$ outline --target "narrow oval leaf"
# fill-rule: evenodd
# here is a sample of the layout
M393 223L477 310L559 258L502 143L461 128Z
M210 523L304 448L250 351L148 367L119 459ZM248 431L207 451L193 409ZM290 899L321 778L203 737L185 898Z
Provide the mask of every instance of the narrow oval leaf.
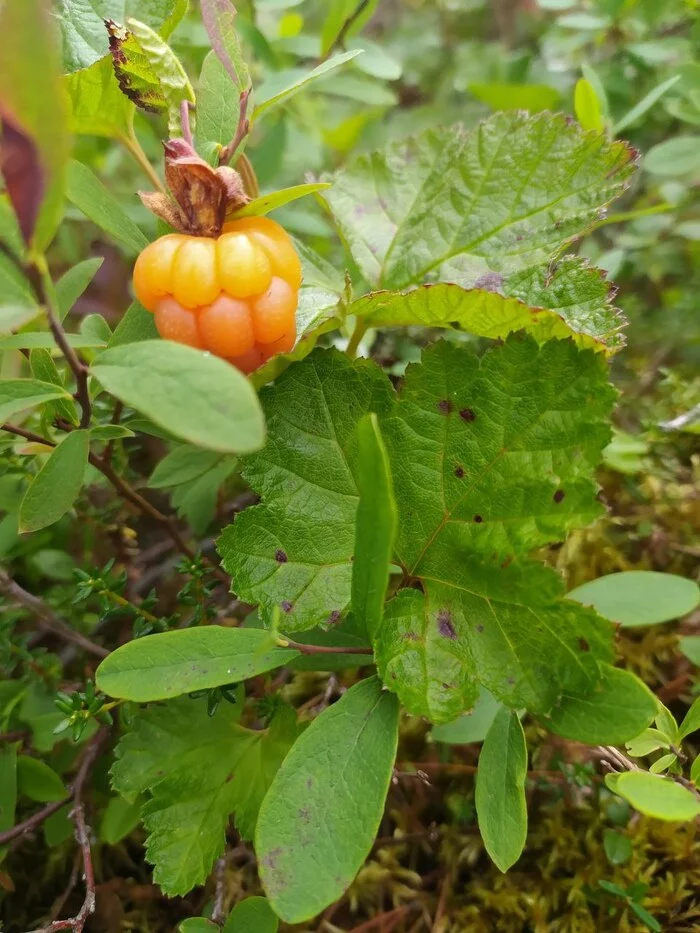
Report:
M32 532L48 526L56 522L71 508L79 493L82 486L89 453L89 431L79 430L69 434L51 454L34 478L21 503L19 511L19 532Z
M646 94L614 127L612 132L616 135L639 120L663 95L681 79L681 75L674 75L663 82Z
M390 573L394 541L398 518L388 457L375 414L367 414L358 423L358 479L359 499L356 522L355 550L352 575L351 601L354 615L362 630L371 636L378 631L382 621L384 605Z
M229 453L249 453L262 447L265 439L264 419L256 393L244 375L225 361L181 344L162 340L146 340L138 343L110 348L99 356L91 368L93 374L106 390L128 405L143 413L157 425L169 431L175 436L205 449Z
M70 395L65 389L53 384L31 379L12 379L0 381L0 422L4 422L13 415L18 412L58 398L71 399Z
M527 833L527 810L525 794L525 783L527 772L527 750L524 733L518 715L513 711L503 708L496 716L487 734L479 757L475 799L479 827L487 852L498 868L504 873L519 859L525 844Z
M700 800L696 794L670 779L641 771L633 771L617 775L612 788L614 792L625 799L636 809L647 816L668 821L689 821L700 815Z
M130 834L141 821L141 809L145 800L139 796L132 802L120 796L111 797L103 814L99 829L99 837L101 841L114 845Z
M570 592L567 597L585 605L591 606L603 616L625 627L642 627L661 623L682 617L693 611L700 603L700 589L695 581L674 574L649 571L626 571L607 575L581 585Z
M87 166L74 160L70 163L67 182L67 197L87 217L102 229L121 242L134 252L139 252L148 244L148 240L140 229L131 219L117 200Z
M683 739L700 729L700 696L694 701L683 720L680 726L680 738Z
M253 119L257 120L265 113L293 97L311 83L321 80L336 69L362 54L361 49L342 53L333 56L309 72L299 69L292 69L272 74L259 88L256 93L257 104L253 114Z
M232 219L249 216L261 216L305 196L327 189L331 184L327 183L312 183L300 185L284 189L256 198L234 213L227 219Z
M223 929L223 933L277 933L279 926L279 919L274 913L265 897L248 897L235 906L229 915Z
M205 627L177 630L138 638L122 646L108 656L96 670L97 687L108 695L138 702L147 702L175 697L193 691L208 689L246 679L283 665L297 656L297 652L277 646L275 638L270 632L259 629L230 628L212 625Z
M52 356L48 349L37 348L32 350L29 357L31 370L35 378L45 383L50 383L65 392L63 381ZM58 417L77 427L78 421L75 402L71 399L60 399L50 403L48 411L52 414L52 419Z
M575 113L578 121L584 129L601 131L604 127L600 103L593 85L586 78L582 78L577 81L575 89L574 102Z
M90 284L104 262L104 257L94 257L82 261L66 271L56 283L55 288L57 304L60 318L62 321Z
M371 849L383 812L397 749L399 704L395 696L382 690L379 679L371 678L355 685L335 704L319 715L299 738L286 757L265 798L258 819L255 844L262 882L273 909L283 920L293 924L308 920L340 897L352 881Z
M601 678L587 694L563 694L559 702L548 716L542 717L544 722L550 730L566 738L591 744L621 744L637 736L646 729L658 713L658 701L641 680L630 672L607 664L600 664Z
M68 796L68 792L60 776L42 760L22 755L17 758L17 776L18 792L32 800L43 803L63 800Z

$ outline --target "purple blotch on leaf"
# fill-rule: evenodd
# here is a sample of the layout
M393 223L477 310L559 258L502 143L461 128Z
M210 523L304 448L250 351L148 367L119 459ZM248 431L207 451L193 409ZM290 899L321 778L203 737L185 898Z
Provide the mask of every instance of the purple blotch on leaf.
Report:
M446 609L439 609L437 618L438 630L440 635L453 641L457 640L457 634L452 623L451 613Z

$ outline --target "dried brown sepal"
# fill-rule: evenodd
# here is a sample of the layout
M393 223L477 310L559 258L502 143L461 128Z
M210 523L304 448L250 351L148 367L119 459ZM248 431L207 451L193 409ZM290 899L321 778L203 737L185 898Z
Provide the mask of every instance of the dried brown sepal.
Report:
M233 168L223 167L215 169L199 156L187 140L174 138L165 142L165 178L173 200L160 193L140 193L141 200L147 208L178 231L199 236L216 237L220 235L226 215L249 202L250 198L246 193L240 176Z

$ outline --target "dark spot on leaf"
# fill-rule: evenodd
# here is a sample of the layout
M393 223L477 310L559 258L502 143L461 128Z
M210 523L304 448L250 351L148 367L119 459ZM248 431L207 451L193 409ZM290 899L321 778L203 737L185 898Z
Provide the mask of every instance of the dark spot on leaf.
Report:
M506 683L510 686L514 686L515 684L515 678L513 677L508 677Z
M300 808L298 812L299 819L305 824L309 824L311 818L310 814L310 810L307 808Z
M440 609L437 616L438 630L440 635L451 640L457 640L457 634L452 623L451 613L446 609Z
M481 515L477 514L473 517L473 521L476 523L481 523L483 522L483 518Z
M555 503L560 503L565 497L565 492L560 489L553 494L553 499Z
M340 621L341 615L341 610L333 610L329 615L328 620L328 624L332 625L336 625Z
M290 613L293 608L293 603L287 600L285 600L280 603L281 609L286 613Z
M513 555L508 555L503 561L501 564L501 569L506 569L511 563L513 559Z
M583 637L579 637L578 641L578 645L579 649L583 652L590 652L590 645L588 641Z
M269 851L261 860L263 865L273 871L276 870L278 860L283 851L280 846Z
M458 478L463 478L465 474L464 468L461 465L456 467L454 471L454 475Z
M234 773L232 772L228 774L225 780L225 783L229 783L233 778L234 777Z
M420 641L420 637L417 633L413 632L408 632L403 636L404 640L412 642L416 642Z
M443 689L448 690L452 690L453 688L453 686L451 684L445 683L443 681L442 685Z
M459 330L461 330L461 323L458 321L451 321L449 325L452 329Z
M499 273L491 272L482 276L474 282L474 287L491 292L496 292L503 286L503 278Z
M484 627L483 624L479 624L475 626L475 628L478 633L482 633L484 631Z
M313 786L313 777L309 775L306 782L306 786L307 790L311 790Z
M288 561L288 557L285 551L279 548L275 553L275 560L279 563L285 563Z
M459 413L462 419L468 422L473 422L476 417L475 412L470 408L463 408Z
M447 415L451 413L452 409L452 405L450 401L446 399L442 399L437 403L437 407L440 413Z
M391 673L391 678L392 680L396 680L397 678L397 674L394 672Z

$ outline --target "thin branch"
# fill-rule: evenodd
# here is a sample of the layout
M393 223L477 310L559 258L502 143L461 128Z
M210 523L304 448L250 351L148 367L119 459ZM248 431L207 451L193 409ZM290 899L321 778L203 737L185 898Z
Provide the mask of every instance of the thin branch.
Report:
M39 618L45 630L54 634L63 640L74 644L89 653L97 657L103 658L109 655L108 651L71 627L55 613L51 607L40 598L27 591L16 582L4 568L0 567L0 590L19 604L30 611Z
M338 34L326 53L321 59L319 64L325 62L333 53L337 49L343 46L349 31L353 25L366 9L368 7L370 0L363 0L354 11L344 22Z
M0 834L0 846L4 845L9 842L29 832L40 825L54 813L71 801L71 795L60 800L52 802L33 814L22 822Z
M110 463L90 452L89 459L90 464L103 474L117 491L128 501L143 513L159 524L164 528L179 551L189 558L194 559L196 555L195 550L189 546L182 536L173 519L161 512L118 475ZM1 429L34 442L54 447L56 443L35 433L5 422ZM213 575L229 587L230 579L226 573L209 559L203 556L202 560Z
M279 637L278 644L282 647L287 647L296 650L305 655L332 654L353 654L370 655L374 653L372 648L344 646L325 646L305 644L296 642L284 637Z
M95 909L95 881L88 827L85 818L85 812L83 800L83 789L90 770L102 745L110 732L106 727L98 731L88 746L77 773L71 789L74 805L70 815L75 825L75 834L81 850L83 863L86 894L79 913L74 918L54 921L47 926L32 933L55 933L62 930L70 930L74 933L83 933L86 922Z
M215 891L214 902L212 910L211 918L214 923L223 924L225 918L224 911L226 867L227 862L226 853L216 861L214 872L215 878Z
M250 121L247 115L247 112L252 86L249 86L240 92L240 105L238 125L235 133L230 143L219 151L219 165L227 165L235 154L239 146L250 131Z
M3 733L0 733L0 743L16 741L21 741L29 737L30 733L28 730L14 730Z

